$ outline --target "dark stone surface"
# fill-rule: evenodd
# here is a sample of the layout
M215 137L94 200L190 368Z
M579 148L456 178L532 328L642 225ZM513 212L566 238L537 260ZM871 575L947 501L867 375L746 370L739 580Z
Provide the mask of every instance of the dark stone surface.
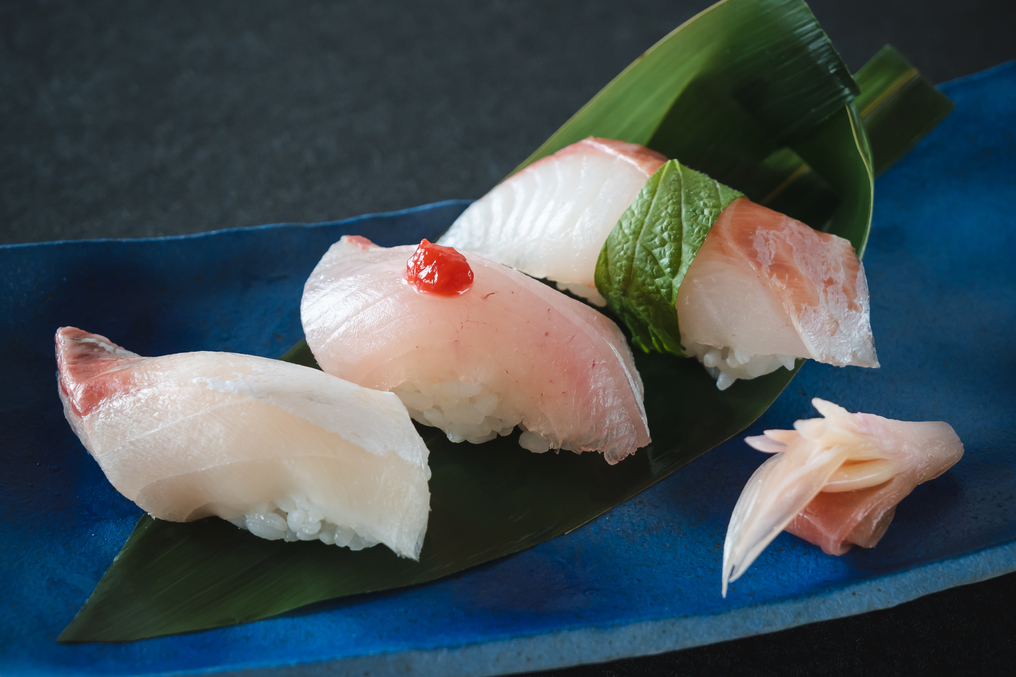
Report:
M671 29L711 3L707 0L587 0L336 2L7 2L0 5L0 244L95 237L148 237L277 222L330 220L447 199L478 197L510 170L623 67ZM1014 654L1016 574L948 591L895 608L724 644L598 666L556 671L560 675L752 674L978 674L1005 666ZM851 69L855 70L885 42L893 43L933 81L942 82L1016 57L1016 4L1010 0L814 0L812 7Z
M630 0L626 2L555 0L402 2L23 2L7 0L0 13L0 243L100 237L156 236L277 222L330 220L441 200L481 196L626 65L675 26L710 4L709 0ZM857 69L886 41L896 45L935 82L961 76L1016 57L1016 4L1009 1L819 0L812 7L851 68Z

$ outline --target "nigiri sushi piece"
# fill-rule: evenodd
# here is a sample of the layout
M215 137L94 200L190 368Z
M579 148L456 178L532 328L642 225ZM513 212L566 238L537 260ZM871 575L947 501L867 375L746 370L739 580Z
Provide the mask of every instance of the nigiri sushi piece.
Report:
M822 548L829 555L843 555L852 545L873 548L891 523L896 505L918 485L941 475L963 456L963 445L951 426L943 422L903 422L864 413L851 413L835 404L816 398L811 401L824 418L797 421L792 431L772 430L745 440L754 449L773 454L751 477L733 509L724 544L722 571L722 593L725 598L728 583L737 579L780 532L786 530Z
M615 463L650 442L643 401L643 386L622 333L615 324L590 307L516 271L479 256L426 242L418 246L381 248L357 236L341 238L321 259L305 286L301 314L307 343L324 371L366 387L396 392L416 421L442 429L451 441L480 443L522 427L520 445L535 452L559 449L602 452L608 463Z
M667 160L663 155L639 145L590 137L539 160L501 183L467 209L437 242L442 245L472 252L535 277L554 281L558 286L601 306L606 302L595 286L595 268L600 251L610 232L647 180Z
M200 352L145 358L119 347L105 337L66 326L56 333L59 391L67 421L116 489L155 518L180 522L216 515L265 539L314 540L361 549L382 542L402 557L418 559L427 526L430 501L428 451L400 401L392 394L366 389L310 368L263 358L226 353Z
M848 240L812 228L742 197L725 207L694 258L679 289L676 305L682 344L686 351L699 359L714 376L721 391L739 379L758 377L782 367L793 369L795 358L807 358L838 366L878 367L869 315L869 295L863 267Z

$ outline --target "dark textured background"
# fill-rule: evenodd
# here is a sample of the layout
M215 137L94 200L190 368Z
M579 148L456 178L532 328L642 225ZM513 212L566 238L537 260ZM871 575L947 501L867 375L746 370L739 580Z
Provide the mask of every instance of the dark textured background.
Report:
M553 0L390 2L5 2L0 3L0 244L95 237L148 237L277 222L321 221L483 194L634 58L676 26L711 3L707 0ZM979 674L1009 666L1016 651L1016 574L927 597L894 609L671 654L556 671L556 675L782 674ZM884 42L893 43L935 83L965 75L1016 57L1016 3L1012 0L815 0L810 4L852 70L861 66Z

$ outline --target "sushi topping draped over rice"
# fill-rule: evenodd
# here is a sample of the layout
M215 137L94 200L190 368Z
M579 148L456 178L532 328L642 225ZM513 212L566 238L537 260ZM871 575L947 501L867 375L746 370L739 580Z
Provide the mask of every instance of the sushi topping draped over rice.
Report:
M615 463L651 442L643 402L643 386L623 334L615 324L593 309L517 271L474 254L424 242L420 247L365 247L345 236L325 254L306 284L300 313L308 344L322 370L368 388L395 392L416 421L442 429L453 442L481 443L521 428L520 445L536 453L559 449L602 452L607 463ZM462 283L462 271L470 271L470 291L445 297L419 291L407 282L407 263L425 279L435 264L439 281L445 265L456 265L461 256L463 267L452 268L451 279Z
M66 326L56 333L59 391L70 426L117 490L155 518L180 522L216 515L266 539L311 540L358 549L382 543L401 556L418 559L429 517L429 452L396 395L367 389L307 367L259 357L215 352L186 353L149 358L124 350L104 337Z
M615 140L590 137L570 145L532 164L502 182L464 211L438 242L477 254L535 277L552 281L559 287L600 306L606 301L596 288L595 271L598 257L605 240L646 181L667 160L663 155L640 145Z
M732 202L722 213L704 241L680 286L676 307L684 351L701 360L723 390L739 379L755 378L783 367L793 370L795 358L806 358L838 366L878 367L869 315L869 294L863 266L848 240L815 230L784 215L741 198Z

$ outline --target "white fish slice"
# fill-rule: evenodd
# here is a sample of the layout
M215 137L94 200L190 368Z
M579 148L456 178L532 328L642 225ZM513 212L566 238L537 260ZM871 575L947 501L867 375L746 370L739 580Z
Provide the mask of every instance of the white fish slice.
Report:
M863 267L848 240L815 230L784 215L741 198L731 203L721 214L692 263L681 286L676 304L684 349L699 358L716 377L722 390L741 378L754 378L782 367L793 368L794 358L806 358L838 366L879 367L870 324L868 289Z
M411 246L380 248L356 236L344 238L330 248L306 283L300 314L308 344L323 370L363 386L397 392L418 422L442 428L452 441L482 442L510 432L517 425L524 430L519 443L536 452L558 449L602 452L609 463L615 463L650 442L643 402L643 386L623 334L610 320L586 305L516 271L467 252L462 252L473 274L472 286L463 294L450 297L421 293L404 280L407 261L418 248Z
M897 504L919 484L939 476L960 459L964 448L952 427L942 422L902 422L862 413L851 414L838 405L816 398L811 402L825 418L797 421L794 431L766 431L765 438L749 438L753 446L771 454L776 443L785 445L753 474L734 507L725 540L722 570L722 593L725 598L729 582L736 580L781 531L786 530L817 545L829 554L842 555L853 545L872 548L885 533Z
M595 268L600 251L608 235L649 177L666 161L665 157L642 146L613 140L589 137L536 162L504 181L467 209L440 239L438 244L472 252L535 277L555 281L559 286L602 306L606 303L595 287Z
M402 557L419 558L429 513L428 451L400 401L394 395L369 390L309 368L268 359L235 354L203 352L145 358L120 348L104 337L65 326L56 335L60 393L68 422L116 489L156 518L184 522L212 515L229 520L263 537L321 541L360 548L382 542Z

